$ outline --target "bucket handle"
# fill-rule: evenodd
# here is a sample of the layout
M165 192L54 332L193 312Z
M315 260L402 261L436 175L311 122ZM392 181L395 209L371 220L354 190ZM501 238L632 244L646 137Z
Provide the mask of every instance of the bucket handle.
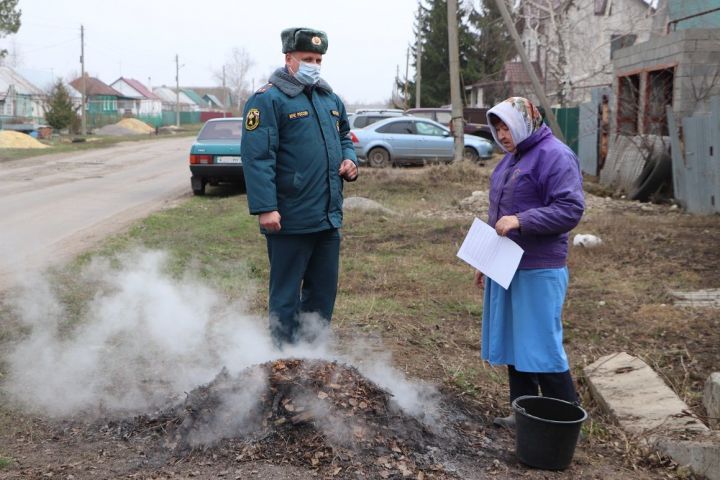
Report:
M515 403L514 407L517 411L525 415L528 415L525 408ZM577 407L582 408L579 400L575 400L574 402L568 402Z

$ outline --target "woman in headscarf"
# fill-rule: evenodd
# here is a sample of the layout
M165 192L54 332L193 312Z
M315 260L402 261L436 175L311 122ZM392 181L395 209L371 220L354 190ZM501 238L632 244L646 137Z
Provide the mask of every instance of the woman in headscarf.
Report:
M506 154L491 175L489 215L488 223L495 228L498 235L506 236L520 245L524 251L518 269L507 290L479 272L475 273L475 284L484 289L482 324L482 358L492 364L507 365L509 380L510 402L522 395L542 395L573 402L578 400L563 343L563 334L561 314L568 283L567 255L568 249L568 232L578 224L584 211L584 200L581 174L576 156L569 148L554 136L535 106L525 98L511 97L490 109L487 114L494 138ZM514 428L515 420L512 416L495 418L496 425Z

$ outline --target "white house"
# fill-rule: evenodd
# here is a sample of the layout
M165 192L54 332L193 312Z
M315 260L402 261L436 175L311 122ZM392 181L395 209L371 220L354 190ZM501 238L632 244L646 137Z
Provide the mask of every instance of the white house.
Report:
M128 78L121 77L109 85L127 97L119 101L119 108L121 115L126 116L130 115L153 126L160 126L162 122L162 99L137 80Z
M44 107L45 93L13 69L6 66L0 66L0 117L3 122L15 119L22 119L23 121L38 122L42 122L44 118Z
M521 39L531 61L537 62L543 73L546 93L551 103L564 106L575 105L590 100L592 87L612 85L613 80L613 53L621 48L649 40L656 11L649 3L643 0L522 0L515 14L522 27Z
M47 98L58 81L61 77L54 75L53 71L45 69L37 69L20 67L16 69L19 74L43 92ZM82 103L82 94L67 82L63 80L62 82L69 96L74 107L79 110Z
M167 111L175 111L178 97L175 91L169 87L164 86L160 87L153 88L153 93L161 99L162 103L162 110ZM200 106L184 93L180 90L179 95L179 106L181 112L200 112Z

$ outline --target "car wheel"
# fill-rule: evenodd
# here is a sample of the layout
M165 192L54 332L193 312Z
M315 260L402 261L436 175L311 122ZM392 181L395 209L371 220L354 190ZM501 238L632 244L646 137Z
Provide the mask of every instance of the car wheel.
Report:
M475 149L470 147L464 147L463 154L463 158L465 161L469 161L474 163L478 162L479 158L479 156Z
M193 176L191 179L191 187L194 195L199 196L205 194L206 180L202 178Z
M390 166L390 158L389 154L385 149L381 148L373 148L368 154L368 160L371 167L378 168L385 168Z

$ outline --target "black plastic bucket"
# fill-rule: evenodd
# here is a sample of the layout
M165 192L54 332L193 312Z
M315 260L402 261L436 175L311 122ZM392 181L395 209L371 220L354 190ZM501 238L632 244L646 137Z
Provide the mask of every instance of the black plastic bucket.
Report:
M522 396L512 401L512 407L515 414L516 426L516 454L520 461L530 466L542 469L553 470L561 470L567 468L572 460L579 435L582 423L588 417L586 411L576 404L554 398L535 396Z

